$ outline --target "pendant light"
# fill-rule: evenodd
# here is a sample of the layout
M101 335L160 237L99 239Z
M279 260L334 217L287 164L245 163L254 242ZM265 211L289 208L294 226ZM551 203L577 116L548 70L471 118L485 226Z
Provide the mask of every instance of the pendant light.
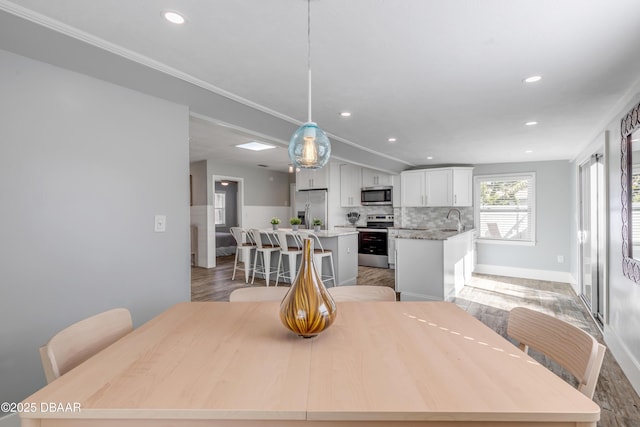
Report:
M311 112L311 105L312 100L311 95L311 35L310 0L307 0L308 6L308 113L308 121L298 128L291 138L288 149L289 157L295 167L305 169L319 169L326 165L329 159L331 151L331 145L329 140L324 131L318 127L316 123L312 121Z

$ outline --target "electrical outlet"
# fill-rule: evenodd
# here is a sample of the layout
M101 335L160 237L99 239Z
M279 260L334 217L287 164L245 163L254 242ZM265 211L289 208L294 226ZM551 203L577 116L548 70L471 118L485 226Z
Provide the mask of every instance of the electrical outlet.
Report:
M562 255L558 255L557 258L557 262L560 263L564 263L564 256Z

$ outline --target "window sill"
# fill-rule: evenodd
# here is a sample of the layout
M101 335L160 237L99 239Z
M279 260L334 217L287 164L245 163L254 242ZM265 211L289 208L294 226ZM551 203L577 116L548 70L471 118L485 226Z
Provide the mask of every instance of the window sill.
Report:
M486 244L504 245L523 246L535 246L537 242L533 241L518 241L514 240L494 239L490 239L478 238L476 241L477 243Z

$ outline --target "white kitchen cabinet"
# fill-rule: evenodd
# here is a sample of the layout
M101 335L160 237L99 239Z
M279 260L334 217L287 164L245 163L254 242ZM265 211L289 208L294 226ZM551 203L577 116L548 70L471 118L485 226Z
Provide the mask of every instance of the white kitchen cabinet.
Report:
M402 172L401 177L401 190L402 194L401 201L403 207L422 207L451 206L453 198L452 186L453 184L453 174L452 169L442 169L420 170Z
M375 170L366 168L362 168L362 187L388 186L392 186L392 180L391 175Z
M435 207L458 206L472 206L472 168L436 168L401 172L401 203L403 207Z
M473 206L473 180L472 176L473 168L453 168L453 206L466 207Z
M362 183L361 167L349 164L342 164L340 167L340 195L341 207L353 207L360 206L360 195Z
M296 190L328 189L329 185L329 164L324 167L316 170L302 169L298 172L296 172Z
M473 231L469 231L441 240L406 238L401 237L396 238L396 256L395 263L396 291L400 292L400 301L414 300L423 301L449 301L470 281L473 268Z

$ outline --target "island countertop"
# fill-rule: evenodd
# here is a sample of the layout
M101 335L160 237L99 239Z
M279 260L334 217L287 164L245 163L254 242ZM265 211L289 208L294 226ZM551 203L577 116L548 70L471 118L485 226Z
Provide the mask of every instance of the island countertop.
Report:
M307 231L312 232L320 238L327 238L344 236L351 235L357 235L359 231L353 231L331 230L321 230L317 232L314 232L313 229L304 229L302 228L297 231ZM296 233L290 228L279 228L278 230ZM264 233L273 232L273 230L269 229L264 229Z
M434 240L447 240L474 231L474 229L469 229L459 232L453 229L415 228L393 227L392 230L397 230L397 234L396 238L407 239Z

